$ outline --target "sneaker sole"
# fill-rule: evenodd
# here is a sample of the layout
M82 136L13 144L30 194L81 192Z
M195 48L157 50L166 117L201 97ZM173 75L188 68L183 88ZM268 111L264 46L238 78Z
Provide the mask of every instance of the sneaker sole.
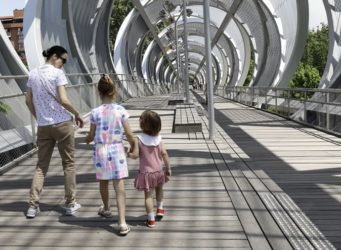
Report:
M128 226L127 230L123 231L119 231L119 235L124 236L126 236L131 230Z
M99 216L106 218L112 218L113 216L114 215L107 216L101 213L98 213Z
M78 209L74 211L67 211L66 210L65 215L72 215L78 212L79 209Z
M150 228L154 228L155 227L155 223L154 225L149 224L146 222L145 221L146 226Z
M39 207L36 212L34 213L36 214L26 214L26 218L31 219L35 218L40 212L40 211Z
M76 213L76 211L74 212L65 212L64 215L69 216L70 216Z
M73 211L67 210L70 208L66 208L64 207L65 211L66 210L64 214L65 215L69 216L75 214L81 207L81 205L78 206L80 207Z

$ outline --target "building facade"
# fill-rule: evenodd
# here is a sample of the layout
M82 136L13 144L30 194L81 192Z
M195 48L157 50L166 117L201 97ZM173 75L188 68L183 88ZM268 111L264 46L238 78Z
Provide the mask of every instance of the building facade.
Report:
M24 39L23 32L23 24L24 10L22 9L15 9L13 12L13 16L0 16L0 20L2 23L9 39L20 57L23 61L25 63Z

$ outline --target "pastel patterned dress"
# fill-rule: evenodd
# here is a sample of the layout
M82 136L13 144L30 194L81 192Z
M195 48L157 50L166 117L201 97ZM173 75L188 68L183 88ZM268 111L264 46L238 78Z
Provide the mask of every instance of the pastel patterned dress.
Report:
M93 154L94 163L95 165L96 179L101 180L105 180L120 179L128 177L128 173L127 162L124 147L122 142L123 138L123 124L129 117L129 115L125 109L125 108L117 104L113 103L111 104L103 104L91 111L90 122L96 126L96 131L94 140L95 144Z

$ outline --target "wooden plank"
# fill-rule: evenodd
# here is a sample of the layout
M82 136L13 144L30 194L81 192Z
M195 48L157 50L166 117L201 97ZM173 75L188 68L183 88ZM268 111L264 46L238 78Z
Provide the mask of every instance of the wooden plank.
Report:
M337 155L340 149L337 140L330 140L330 136L324 137L319 131L315 137L312 130L305 134L305 129L300 125L280 119L275 122L276 116L271 115L261 112L252 113L242 110L243 105L236 105L229 103L229 111L225 108L228 106L221 102L220 107L225 110L218 114L218 121L224 127L234 126L229 131L229 136L225 137L237 155L244 158L243 160L248 166L247 174L254 172L256 178L247 175L254 188L258 189L255 181L259 178L269 190L275 194L278 192L283 192L282 188L287 191L292 195L300 209L307 212L313 209L312 205L313 203L314 209L319 208L319 204L326 203L325 210L319 210L324 213L332 211L334 206L340 208L340 202L331 201L329 196L325 196L330 202L319 199L303 199L304 195L308 192L312 193L318 191L319 196L322 194L321 189L316 186L317 183L325 183L325 187L330 183L336 182L329 177L341 160L336 158L329 158L324 162L329 152L333 152L334 157ZM232 165L243 169L244 165L237 162ZM305 232L304 223L300 222L295 222L302 227L302 232ZM318 175L324 171L327 173L324 178ZM309 176L316 170L316 178ZM238 106L238 112L232 111L235 106ZM315 239L326 240L317 235ZM328 246L323 249L333 249L333 246ZM221 129L222 133L226 133L227 130ZM297 159L304 154L304 159ZM297 197L302 189L303 193ZM294 156L289 158L285 156ZM238 124L234 122L238 120ZM314 160L318 157L319 160ZM328 140L322 138L328 138Z
M222 176L222 180L223 180L230 197L233 203L237 210L236 211L250 243L252 249L272 249L267 239L258 224L249 206L243 196L237 184L232 176L227 169L225 163L215 163ZM218 151L217 147L212 143L208 143L208 146L214 158L215 161L219 160Z

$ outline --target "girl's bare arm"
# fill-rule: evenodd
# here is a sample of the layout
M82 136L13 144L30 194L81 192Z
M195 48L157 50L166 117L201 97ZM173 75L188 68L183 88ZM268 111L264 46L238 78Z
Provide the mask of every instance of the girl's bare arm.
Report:
M125 133L127 139L129 143L131 148L128 154L129 157L133 159L137 159L139 154L138 147L138 141L136 137L134 135L132 131L128 122L129 121L125 121L124 123L123 121L123 126Z
M95 124L91 124L90 126L90 130L86 138L85 137L85 142L88 144L92 142L93 141L95 136L96 126Z
M161 153L166 169L166 174L170 176L171 176L170 161L168 154L168 153L165 146L163 142L161 142Z

